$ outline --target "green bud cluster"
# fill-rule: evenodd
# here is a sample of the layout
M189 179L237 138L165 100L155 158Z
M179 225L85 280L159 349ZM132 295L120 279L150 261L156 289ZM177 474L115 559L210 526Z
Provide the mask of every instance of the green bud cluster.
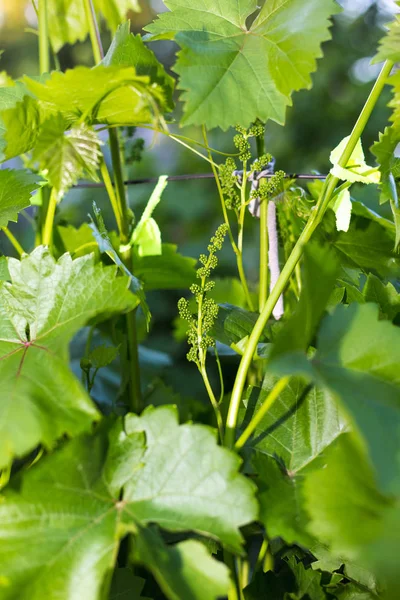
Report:
M253 171L261 171L266 168L266 167L273 159L272 155L268 153L266 153L259 158L253 162L251 169Z
M199 258L199 262L204 265L197 270L197 276L201 281L200 285L195 283L190 287L190 291L194 296L198 307L197 314L193 314L191 310L189 301L185 298L181 298L178 303L179 316L190 324L187 333L188 342L191 347L187 355L188 360L197 364L200 369L207 349L215 345L215 340L208 334L212 328L218 315L218 304L212 299L207 297L207 293L211 291L215 285L215 281L207 281L211 274L212 270L216 268L218 261L216 254L217 251L221 250L228 228L225 223L217 229L208 246L208 256L201 254Z
M284 179L286 175L284 171L277 171L271 178L267 179L261 179L260 182L259 189L251 193L251 199L254 197L259 197L261 201L267 201L271 198L277 195L277 194L282 188L282 184Z
M234 209L238 209L240 206L240 196L238 192L237 180L233 173L237 167L235 162L232 158L228 158L225 163L225 164L221 166L219 173L219 177L223 193L225 200L225 204L228 210Z
M239 151L239 158L241 162L246 162L251 159L251 147L249 142L247 136L243 136L242 134L235 135L233 140L234 144Z

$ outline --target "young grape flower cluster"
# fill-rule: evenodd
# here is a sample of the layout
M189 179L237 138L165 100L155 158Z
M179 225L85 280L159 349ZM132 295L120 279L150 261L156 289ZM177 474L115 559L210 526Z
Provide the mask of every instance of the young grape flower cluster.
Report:
M200 255L199 260L202 265L197 271L197 276L200 280L200 284L195 283L191 286L190 291L194 295L197 305L197 313L193 315L189 301L185 298L181 298L178 303L179 316L190 324L187 332L188 342L191 347L187 355L188 360L196 363L200 371L204 366L207 349L215 345L215 340L208 334L213 327L218 314L219 307L213 299L207 297L207 293L211 291L215 285L215 281L207 281L218 264L217 251L221 250L226 235L228 230L227 225L223 224L217 229L208 246L208 256L204 254Z
M267 201L277 195L277 194L282 188L282 184L286 175L284 171L278 170L272 177L268 179L264 178L260 179L259 186L257 190L253 190L250 195L250 201L254 198L259 198L260 202Z

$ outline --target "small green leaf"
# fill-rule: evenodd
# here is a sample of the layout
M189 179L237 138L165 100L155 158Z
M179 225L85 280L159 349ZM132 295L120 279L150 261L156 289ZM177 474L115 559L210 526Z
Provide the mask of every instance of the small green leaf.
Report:
M94 4L98 11L102 13L109 27L112 31L116 30L120 23L125 20L128 12L130 11L137 12L141 12L141 9L139 0L94 0Z
M148 202L139 222L133 231L130 243L138 248L138 252L139 256L156 256L162 254L161 232L156 222L152 217L153 211L160 202L162 194L166 187L168 182L168 176L162 174Z
M134 254L134 265L137 276L143 283L145 290L187 289L193 282L196 276L195 267L197 263L196 259L183 256L177 252L177 246L172 244L162 244L162 254L158 256L140 256L136 251Z
M114 248L108 235L100 209L97 206L95 202L93 202L93 209L96 220L96 224L93 222L89 225L97 242L99 249L101 253L106 253L121 270L124 273L130 277L132 291L138 296L148 327L151 317L151 316L140 280L131 273L123 262Z
M160 587L170 600L216 600L227 595L230 587L229 571L225 564L212 558L203 544L197 541L191 540L184 541L172 546L167 546L157 532L151 529L139 528L135 543L134 558L145 566L152 572Z
M0 160L2 161L10 159L30 151L34 146L39 127L40 116L38 104L30 95L27 95L27 90L20 82L16 82L16 86L0 88Z
M132 570L128 568L118 568L114 571L109 600L145 600L141 595L145 584L145 580L133 574Z
M75 435L90 428L93 421L99 419L99 414L85 391L68 367L69 343L75 333L89 320L131 309L137 305L137 300L128 290L129 280L125 277L116 277L116 267L104 268L100 265L94 265L93 257L88 256L72 261L69 255L63 255L57 263L45 247L37 247L31 255L26 255L21 260L7 259L11 282L0 282L0 374L3 390L0 402L0 467L7 466L14 456L22 456L41 443L48 448L63 434Z
M83 176L98 181L97 171L102 155L100 148L101 143L96 133L84 124L69 129L67 124L61 114L50 116L42 125L32 157L34 161L38 161L40 167L52 186L57 190L59 199Z
M31 205L31 194L40 187L40 177L25 170L14 170L4 169L0 171L0 227L6 227L9 221L17 222L18 217L18 213L22 210Z
M239 527L256 519L258 510L253 485L238 473L240 459L232 453L218 446L214 432L202 426L192 425L178 425L177 411L172 407L161 407L157 409L147 408L140 418L131 414L125 418L125 429L127 434L142 432L146 433L147 448L143 461L145 466L126 484L124 497L136 519L143 523L157 522L161 527L173 531L193 530L218 539L236 552L241 552L242 538Z
M359 139L353 152L345 168L341 167L338 163L341 157L349 139L349 135L340 142L340 143L331 153L330 160L333 165L331 172L333 175L339 179L353 183L356 182L361 182L367 184L374 183L376 184L380 182L380 174L379 169L368 166L365 161L365 157L362 147L361 140Z
M342 231L347 232L349 228L350 224L352 209L352 203L350 193L348 189L344 189L346 190L342 190L334 201L331 207L334 212L336 216L336 227L338 231Z
M218 316L213 328L210 333L216 340L228 346L239 343L242 339L251 334L259 314L250 312L242 308L225 303L219 305Z
M380 63L378 62L389 60L396 64L400 59L400 17L395 13L394 20L389 24L389 29L380 42L378 53L374 58L373 63Z
M372 274L371 273L368 277L363 290L363 295L366 302L372 302L379 305L381 312L381 317L385 319L393 320L400 311L400 295L395 288L390 282L385 286L379 278Z
M322 56L321 43L329 38L329 17L340 10L332 0L278 0L273 3L267 2L259 9L255 0L220 0L217 4L203 0L195 7L192 0L169 0L164 3L171 10L160 15L156 21L145 28L151 34L148 39L175 39L181 48L175 68L180 77L179 89L183 90L184 112L183 125L206 125L208 129L219 127L225 130L236 124L247 127L259 117L262 121L271 120L284 124L286 107L290 105L293 91L311 87L311 73L316 70L316 59ZM251 16L252 24L248 26L247 21Z
M111 364L115 360L119 353L119 348L112 346L103 346L98 346L92 350L88 356L88 359L91 361L93 368L98 369L103 368Z
M377 159L381 174L381 191L380 202L383 203L393 198L393 189L390 180L390 173L397 180L400 176L400 157L397 148L400 143L400 130L394 124L390 127L386 127L383 133L379 133L379 140L371 147L371 151ZM394 192L397 194L397 184Z
M165 99L165 111L172 111L174 107L173 96L175 81L171 76L167 74L163 66L157 59L155 55L150 49L146 47L140 35L135 35L130 33L130 23L129 21L119 26L112 41L109 49L101 64L108 66L128 67L133 66L139 76L148 76L151 83L161 87Z

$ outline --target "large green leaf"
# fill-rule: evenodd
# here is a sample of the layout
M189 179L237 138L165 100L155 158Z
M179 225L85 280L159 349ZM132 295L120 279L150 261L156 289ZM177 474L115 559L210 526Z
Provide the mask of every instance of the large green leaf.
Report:
M40 168L51 184L56 190L60 199L83 175L98 182L97 170L102 156L100 148L100 141L94 130L84 124L79 125L67 130L67 124L61 114L50 116L42 125L36 143L32 158L39 163Z
M307 509L311 520L309 527L312 533L331 547L333 551L353 559L357 559L362 556L364 547L376 540L382 535L382 519L393 503L376 489L373 472L364 456L358 440L353 434L346 434L326 452L324 459L324 467L310 474L307 478L304 488Z
M245 456L252 459L252 464L256 472L260 494L261 518L270 537L283 537L287 543L309 543L310 539L306 530L307 518L304 508L303 493L304 478L307 472L319 467L319 459L325 451L346 429L346 424L332 395L316 388L310 390L300 378L292 378L288 385L261 421L243 449ZM277 381L274 377L267 376L263 383L263 388L249 388L245 401L245 409L240 410L241 428L245 427L262 406L271 390Z
M164 93L166 102L165 106L165 110L172 111L174 107L173 98L173 94L175 83L173 78L167 74L163 66L157 59L155 55L150 49L146 47L140 35L135 35L130 33L130 23L126 22L119 27L112 41L109 49L105 57L101 63L106 66L134 67L138 76L148 76L152 84L160 86Z
M237 552L241 551L242 537L239 531L240 526L257 518L257 504L254 497L253 485L238 473L240 459L232 453L217 446L216 438L213 432L207 428L195 425L178 425L178 413L175 407L161 407L154 410L150 406L140 418L130 414L126 419L125 426L127 434L145 431L148 448L143 459L145 465L136 478L129 481L125 487L124 498L137 518L144 523L155 521L164 528L174 531L182 531L191 529L218 539Z
M102 481L102 470L107 451L106 436L85 437L69 442L62 450L47 458L25 473L20 484L6 491L0 502L0 595L3 600L56 600L60 598L71 600L80 597L86 600L98 600L106 574L114 566L119 539L122 533L119 529L122 508L111 495Z
M92 422L100 416L84 389L68 368L68 345L74 334L89 320L101 315L107 315L134 308L139 301L128 291L129 281L127 277L116 277L116 269L112 267L104 268L100 265L94 265L93 257L88 256L72 261L69 255L63 255L57 263L45 247L39 247L30 255L24 256L21 260L7 259L11 282L0 282L0 377L2 382L0 398L0 467L6 466L15 455L21 456L41 442L46 448L65 433L74 435L90 427Z
M318 335L317 352L311 361L290 352L278 358L270 367L276 372L285 373L301 372L316 380L322 385L333 391L340 399L365 437L380 485L386 491L400 490L400 478L398 449L400 442L400 376L398 366L400 359L400 330L389 322L378 320L378 307L373 304L361 304L354 303L347 307L342 305L338 306L332 315L327 316L324 320Z
M30 206L30 200L32 192L38 189L40 178L37 176L25 170L13 170L5 169L0 171L0 227L6 227L9 221L17 221L19 211Z
M216 3L212 0L200 0L194 5L192 0L165 0L165 4L171 11L160 15L157 21L145 28L152 34L149 39L175 39L181 48L175 68L180 77L179 87L184 91L182 98L185 102L183 124L205 125L209 128L220 127L225 130L236 123L246 127L258 118L264 121L271 119L283 125L285 118L286 107L290 105L293 91L311 87L311 73L316 70L316 59L322 56L321 43L329 38L329 17L339 11L334 0L275 0L258 9L256 0L222 0ZM254 22L248 24L250 17Z
M67 121L72 122L85 118L88 124L97 123L134 125L139 123L152 121L153 117L154 101L160 99L161 92L148 85L149 78L145 76L138 76L134 68L105 67L101 65L93 69L81 66L69 70L64 73L54 71L50 77L43 82L24 77L23 81L27 87L37 98L42 110L49 114L56 113L61 113Z
M212 558L201 542L187 541L168 547L154 528L146 529L146 523L156 522L170 530L199 530L208 535L219 537L240 551L241 538L238 527L256 518L257 511L252 484L238 472L239 460L235 454L218 446L214 434L209 428L193 425L178 426L174 408L148 409L141 417L127 415L124 427L121 422L102 428L92 437L83 436L66 443L63 447L11 481L0 502L0 587L2 600L75 599L79 581L78 594L86 600L98 600L110 581L109 574L115 563L120 539L127 533L135 535L134 559L144 564L153 574L169 599L214 600L227 594L229 584L228 569Z

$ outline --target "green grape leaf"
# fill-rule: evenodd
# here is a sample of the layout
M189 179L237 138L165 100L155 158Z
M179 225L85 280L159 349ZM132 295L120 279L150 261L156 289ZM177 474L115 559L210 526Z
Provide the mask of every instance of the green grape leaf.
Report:
M400 59L400 18L398 15L394 15L394 20L390 24L387 32L380 42L378 52L374 58L372 63L380 63L378 62L389 60L396 64Z
M93 209L96 219L96 223L93 222L89 225L97 242L99 249L101 253L106 253L121 270L124 273L130 277L132 291L136 294L139 299L148 327L151 317L151 315L146 300L142 285L139 279L133 275L122 261L117 252L114 248L107 232L101 212L94 201L93 204Z
M250 584L244 590L244 596L245 600L264 600L266 597L266 590L268 590L268 599L275 600L325 600L327 597L321 583L321 574L314 572L310 567L306 568L302 562L299 562L294 555L279 562L279 571L276 575L272 569L265 572L260 571L255 574Z
M5 169L0 171L0 227L6 227L9 221L17 222L18 217L18 213L22 210L31 205L31 194L40 187L40 177L25 170L13 170Z
M350 193L348 189L346 189L341 191L330 206L334 212L336 216L336 227L338 231L342 231L347 232L349 228L350 224L352 209L352 203Z
M110 364L115 360L119 353L119 347L101 345L93 349L88 356L88 358L92 364L93 368L98 369L106 367Z
M54 52L58 53L62 47L66 44L74 45L78 41L83 42L89 33L87 22L82 13L83 9L81 0L48 0L47 8L48 14L48 19L51 24L49 32L52 48ZM93 4L97 13L101 13L105 19L109 28L114 31L117 27L125 18L128 11L140 12L139 0L93 0Z
M250 335L258 318L258 314L230 304L224 303L219 306L218 315L210 334L214 338L225 345L234 347L243 339ZM262 342L267 338L261 337Z
M399 196L400 186L399 188L400 174L400 130L394 125L385 129L384 133L379 133L379 141L374 144L371 148L371 152L375 155L380 166L381 176L381 186L380 203L386 203L389 199L395 225L396 231L395 249L397 249L400 243L400 219Z
M0 467L8 465L14 456L23 456L41 442L45 447L51 447L54 442L65 433L73 435L90 428L93 421L99 418L99 414L85 391L68 368L68 345L74 334L89 320L135 308L139 302L128 290L129 280L125 277L116 277L116 267L104 268L100 265L94 265L93 257L88 256L72 261L69 255L63 255L57 263L46 247L37 247L31 255L23 256L21 260L7 259L11 282L0 282L0 375L2 382L2 395L0 403Z
M371 458L376 470L379 483L384 491L397 491L400 487L398 447L400 443L400 382L398 366L400 358L400 330L389 322L378 320L378 307L373 304L361 304L354 303L349 306L339 305L334 312L323 320L318 336L316 355L309 361L297 354L288 353L279 357L271 367L276 373L302 373L308 377L313 378L338 396L365 438Z
M93 436L84 435L67 442L59 449L13 479L3 493L0 504L0 581L2 600L31 600L64 598L70 600L76 597L76 580L86 600L97 600L116 559L120 539L130 532L135 538L133 559L145 565L154 575L167 597L172 600L183 598L216 600L227 593L230 581L227 567L212 558L203 543L192 541L167 546L154 528L146 528L147 523L159 523L168 529L182 531L193 530L222 539L239 551L242 539L238 528L257 517L257 506L252 483L239 473L240 460L234 453L218 446L213 432L208 427L193 425L178 426L174 408L146 409L141 418L131 414L111 425L106 420Z
M50 117L42 124L32 157L34 161L38 162L43 173L57 192L59 200L63 197L69 189L83 176L98 182L97 170L102 156L100 148L100 141L96 133L89 127L84 124L79 125L67 130L67 124L62 115L58 114Z
M198 261L192 258L183 256L177 252L177 246L172 244L162 244L162 254L158 256L139 256L137 250L134 251L134 267L136 275L142 282L146 291L154 290L177 289L187 289L194 281L196 277L195 267Z
M107 23L109 28L113 31L115 31L122 21L125 21L128 11L141 12L140 4L140 0L94 0L94 4L96 8L103 16Z
M93 437L83 436L75 439L68 443L60 450L42 460L33 468L25 472L20 484L13 487L13 481L5 492L0 503L0 536L2 540L0 547L0 593L3 600L56 600L60 598L71 600L78 594L86 600L95 600L99 598L105 576L113 568L120 535L121 508L102 482L103 466L107 451L106 435Z
M289 351L293 352L306 350L311 342L329 299L335 283L338 271L338 263L330 248L311 243L306 246L304 258L303 283L302 290L298 304L294 313L276 337L271 359L280 354Z
M101 65L92 69L81 66L68 70L64 73L55 71L43 82L24 77L23 81L26 86L36 97L42 111L48 114L54 114L61 113L67 122L72 123L84 119L90 125L96 123L133 125L153 121L154 106L161 96L161 91L148 85L149 78L145 76L138 76L134 68L106 67Z
M145 600L141 594L145 584L145 580L133 574L132 570L128 568L119 568L114 570L110 593L109 600Z
M236 124L247 127L258 118L264 121L271 119L281 124L285 121L286 106L291 105L291 96L294 91L311 87L312 83L310 74L316 70L316 59L322 56L321 43L330 38L329 27L329 18L340 10L334 0L277 0L272 3L267 2L257 11L257 0L222 0L218 3L202 0L194 6L192 0L166 0L165 4L171 11L160 15L156 21L144 29L152 34L147 39L175 39L181 48L175 68L180 78L179 88L183 90L184 114L182 125L205 125L209 128L220 127L225 130ZM247 26L248 17L254 18L252 24Z
M393 320L400 311L400 295L390 281L387 285L384 285L380 279L371 273L367 279L363 291L365 302L372 302L378 304L380 308L380 316L385 319Z
M130 22L126 22L118 27L109 49L101 64L108 66L128 67L133 66L138 76L148 76L151 83L159 86L163 91L165 98L165 111L172 111L174 107L173 94L175 83L174 79L166 73L164 67L157 59L155 55L144 43L140 35L135 35L130 33Z
M83 17L82 10L82 2L79 0L47 0L48 21L52 24L49 28L49 34L52 48L55 53L58 53L62 47L66 44L74 45L78 41L82 42L87 38L88 32L87 20Z
M386 127L383 133L379 133L379 140L372 145L371 151L376 158L380 168L381 174L381 191L380 202L384 203L389 200L393 199L393 189L391 179L391 175L396 180L400 178L400 154L398 148L400 141L400 130L393 125L389 127ZM395 189L397 194L397 183Z
M74 258L88 254L94 253L98 259L100 254L97 243L94 238L92 229L88 223L83 223L77 228L71 225L63 226L58 226L55 231L54 240L61 254L65 252L71 253L74 257Z
M353 152L345 168L340 166L338 163L350 138L349 136L344 138L336 148L331 152L330 161L333 165L331 172L337 178L351 183L360 182L367 184L373 183L377 184L380 183L380 173L379 169L371 167L366 164L363 150L361 140L359 139Z
M229 571L225 564L212 558L204 545L200 542L192 540L181 542L171 547L166 545L159 534L151 529L139 528L135 542L134 557L137 561L143 564L152 572L160 587L170 600L216 600L227 595L230 587Z
M163 528L174 531L194 530L219 540L236 552L241 552L242 538L239 527L257 518L258 509L252 484L238 473L240 459L226 450L218 447L215 435L210 429L195 425L178 425L177 409L169 406L156 409L148 408L140 418L130 414L125 420L125 431L129 434L145 431L148 448L143 458L144 466L132 480L125 485L124 499L137 519L143 523L156 522Z
M131 236L130 244L137 247L139 256L157 256L162 254L162 250L161 233L156 222L152 217L153 212L161 200L162 194L168 183L168 175L160 176L157 184L144 210L142 215Z
M304 479L307 473L319 466L320 458L328 447L346 430L346 423L332 395L317 388L309 389L301 378L292 378L287 386L261 421L243 449L243 454L252 465L256 473L261 510L260 519L265 526L270 537L283 537L287 543L310 544L311 539L306 529L308 519L304 508L303 491ZM241 430L245 428L253 417L260 409L277 381L276 377L266 376L262 388L250 387L244 399L244 406L240 411Z
M382 519L393 503L377 490L372 470L364 455L357 438L352 434L346 434L326 452L324 459L325 467L308 474L304 486L307 510L310 516L309 528L312 534L328 545L334 552L354 560L359 559L365 546L382 536Z
M352 201L352 218L348 232L337 232L335 218L333 213L327 212L316 236L322 238L320 242L332 246L336 252L342 266L346 268L358 268L368 272L374 271L381 276L398 276L400 272L400 261L398 253L394 250L395 242L395 227L393 223L374 213L359 203Z
M0 88L0 160L2 161L10 159L30 151L34 146L40 123L40 115L39 108L35 99L28 95L25 86L18 81L14 86L8 87Z

